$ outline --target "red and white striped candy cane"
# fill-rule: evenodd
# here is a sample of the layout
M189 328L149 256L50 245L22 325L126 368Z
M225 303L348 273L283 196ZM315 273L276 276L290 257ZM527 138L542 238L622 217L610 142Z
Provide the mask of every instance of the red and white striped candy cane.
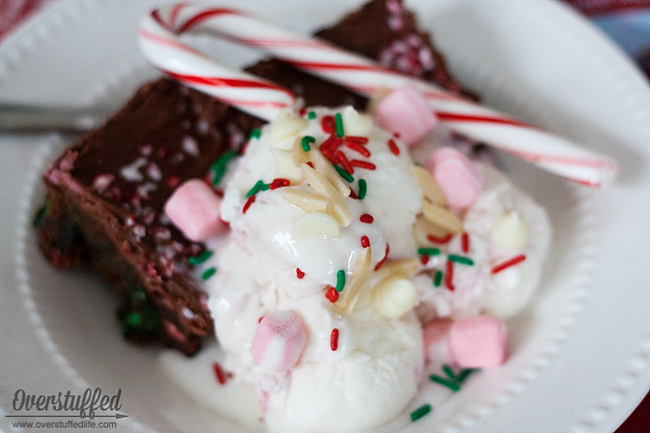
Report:
M168 31L169 37L191 31L209 31L227 39L266 50L278 58L308 72L345 86L369 97L381 88L395 89L408 84L421 91L441 123L453 130L529 161L551 172L580 183L592 186L598 186L615 175L617 169L615 161L585 149L564 138L544 131L496 111L449 93L428 82L406 76L383 67L371 60L345 51L322 41L283 30L255 18L244 12L232 9L202 7L180 4L155 11L143 21L142 28L147 33L157 26ZM184 58L187 73L204 76L202 62L208 61L200 53L189 52L198 57L196 62L188 57ZM144 51L155 62L163 62L158 53ZM147 34L141 32L142 39L147 39Z
M295 104L295 97L291 91L277 84L245 72L231 69L214 61L204 54L181 42L170 23L175 21L177 14L183 7L179 5L165 10L154 11L150 17L142 22L139 31L140 46L143 52L152 63L168 75L195 89L211 95L255 116L270 121L274 120L280 110L284 108L293 108Z

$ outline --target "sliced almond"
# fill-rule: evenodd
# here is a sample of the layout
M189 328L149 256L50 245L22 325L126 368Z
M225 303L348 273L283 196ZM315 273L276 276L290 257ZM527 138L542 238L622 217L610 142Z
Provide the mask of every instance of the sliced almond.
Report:
M350 314L353 310L356 303L359 297L359 292L363 287L371 269L372 259L372 255L371 248L364 248L359 256L353 273L349 280L344 287L339 298L334 305L337 310L343 314Z
M312 147L309 153L309 157L313 163L315 170L321 174L344 196L348 196L350 193L350 186L345 182L334 168L330 161L326 158L318 148Z
M352 221L352 216L343 196L325 177L304 162L301 167L306 180L315 192L331 200L331 206L328 210L328 213L331 213L341 226L345 227L349 226Z
M293 187L289 187L287 188L282 188L282 196L290 203L308 212L326 212L331 202L326 198L316 193Z
M433 203L443 207L446 206L446 199L440 187L427 170L420 166L414 165L409 167L409 172L416 180L422 189L424 197Z
M423 200L422 205L422 212L426 219L445 230L454 234L462 233L463 227L461 220L456 216L447 210L440 206L427 201L428 200Z
M309 162L309 153L304 151L302 147L302 137L298 137L295 141L292 150L293 161L296 166L299 167L303 164Z
M382 266L380 270L388 274L397 274L405 276L409 276L415 274L420 268L420 261L415 259L398 259L385 262Z
M412 234L418 246L423 247L430 246L432 243L428 236L431 235L437 238L443 238L449 234L450 232L439 226L431 222L423 215L419 215L414 224L412 230Z

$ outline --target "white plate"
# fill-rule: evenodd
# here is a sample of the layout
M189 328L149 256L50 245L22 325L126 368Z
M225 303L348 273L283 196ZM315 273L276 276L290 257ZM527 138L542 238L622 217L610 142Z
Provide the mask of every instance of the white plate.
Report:
M461 391L404 432L611 432L627 415L650 387L650 273L646 272L650 239L650 172L646 163L650 154L650 90L641 74L607 39L561 4L546 0L414 0L407 3L418 12L423 26L432 29L455 74L490 104L616 157L622 169L618 181L605 191L595 191L573 185L510 158L503 159L515 182L548 207L556 232L540 295L525 313L512 322L511 357L505 366L474 376ZM38 395L100 387L110 395L122 389L122 412L129 417L117 421L118 431L243 431L238 427L199 408L172 386L155 365L157 349L133 347L121 340L113 315L115 300L106 285L89 272L54 270L39 254L30 220L45 192L38 174L70 141L60 136L0 136L0 278L0 415L13 415L12 398L18 388ZM73 105L120 104L140 83L156 75L140 56L136 44L136 25L143 13L158 2L122 0L57 1L0 45L0 100ZM302 33L336 20L352 3L345 0L295 2L248 2L239 5ZM255 52L196 38L234 66L252 62ZM433 384L427 384L412 407L425 402ZM14 418L1 416L0 430L11 431Z

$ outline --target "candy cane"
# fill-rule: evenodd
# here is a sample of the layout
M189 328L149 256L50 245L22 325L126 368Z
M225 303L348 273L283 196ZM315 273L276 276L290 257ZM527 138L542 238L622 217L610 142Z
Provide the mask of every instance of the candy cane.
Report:
M168 75L182 82L188 86L213 96L260 118L270 121L274 120L280 110L295 105L295 97L291 91L274 83L244 72L231 69L214 61L199 51L179 41L176 34L167 26L163 25L162 14L156 11L141 24L139 31L141 49L152 63ZM173 21L175 15L181 8L177 6L170 9L170 17Z
M453 130L529 161L546 170L585 185L598 186L615 176L617 164L608 158L582 148L570 141L445 91L430 83L394 72L358 55L350 53L319 40L295 34L266 23L238 10L219 8L209 8L180 4L152 12L142 23L140 33L143 51L150 60L167 72L175 65L185 73L172 75L200 90L195 81L209 81L206 91L213 90L210 62L204 55L180 43L176 35L192 31L210 31L230 40L266 50L279 59L306 71L347 87L366 96L371 96L381 88L395 89L409 84L422 92L441 124ZM248 87L241 83L228 89L229 102L237 104L243 97L238 92L250 94L255 103L261 104L267 87ZM278 105L277 99L270 99L270 104ZM252 80L248 74L246 80Z

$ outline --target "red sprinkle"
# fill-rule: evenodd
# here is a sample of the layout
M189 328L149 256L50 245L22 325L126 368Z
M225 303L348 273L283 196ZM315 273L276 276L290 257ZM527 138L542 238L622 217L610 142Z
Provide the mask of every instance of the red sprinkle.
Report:
M346 136L345 138L346 144L348 143L352 143L360 145L364 145L368 143L369 139L367 137L361 136Z
M336 127L335 120L334 116L328 115L329 116L324 116L321 120L321 126L324 132L328 133L332 133L336 132Z
M220 385L225 385L228 379L228 377L218 362L213 362L212 367L213 367L213 371L217 380Z
M371 214L362 214L359 219L360 219L361 222L366 223L368 224L373 223L374 219Z
M380 268L387 259L389 254L390 248L388 243L387 242L385 252L385 256L377 263L374 269L376 271L380 269Z
M245 214L250 207L255 201L256 197L256 195L251 195L246 202L243 207L242 212Z
M468 253L469 251L469 234L465 232L463 232L461 238L461 248L463 253Z
M441 244L445 244L449 242L452 238L453 237L451 233L449 233L443 237L437 237L431 234L428 234L427 237L428 240L434 243Z
M363 156L365 157L369 157L371 156L371 152L367 149L361 145L353 142L350 142L346 141L345 143L346 147L347 147L359 153Z
M177 176L169 176L167 179L167 185L171 187L173 187L177 186L180 182L180 178Z
M361 245L363 248L367 248L370 246L370 242L368 237L364 235L364 236L361 237Z
M448 260L446 264L445 283L446 287L451 291L455 291L455 287L453 284L453 262L449 260Z
M322 151L325 148L331 148L335 141L338 137L334 134L330 135L319 147Z
M290 185L290 181L288 179L282 178L276 178L270 183L269 188L272 190L282 187L286 187Z
M310 161L309 160L306 164L313 169L314 167L312 162Z
M356 160L351 160L350 163L353 167L357 167L366 169L370 170L374 170L376 169L376 165L372 163L365 161L358 160L354 159Z
M424 254L420 256L420 261L422 265L426 265L429 261L431 256Z
M338 347L339 330L336 328L334 328L331 333L331 337L330 341L331 349L332 351L336 351Z
M325 294L326 297L329 301L333 303L337 301L339 297L339 292L333 286L329 286L329 288Z
M354 199L358 199L358 196L356 192L352 189L350 189L349 197L353 198Z
M300 279L304 278L305 274L304 272L299 269L301 268L296 268L296 275L298 279Z
M399 148L393 139L389 139L388 144L390 150L394 155L398 155L400 154L400 150Z
M333 164L336 164L340 162L339 159L334 153L331 148L327 147L321 149L321 151L326 158Z
M495 266L491 269L491 274L495 274L504 270L510 267L518 264L522 262L526 259L526 256L523 254L516 256L511 259L504 262Z
M345 170L346 171L350 174L354 174L354 169L350 162L342 151L340 151L340 150L336 152L336 156L337 156L341 164Z
M335 136L335 137L331 145L329 146L332 151L334 151L338 149L343 143L344 142L342 138Z
M302 107L299 111L299 115L302 117L303 116L307 113L307 111L306 107Z

